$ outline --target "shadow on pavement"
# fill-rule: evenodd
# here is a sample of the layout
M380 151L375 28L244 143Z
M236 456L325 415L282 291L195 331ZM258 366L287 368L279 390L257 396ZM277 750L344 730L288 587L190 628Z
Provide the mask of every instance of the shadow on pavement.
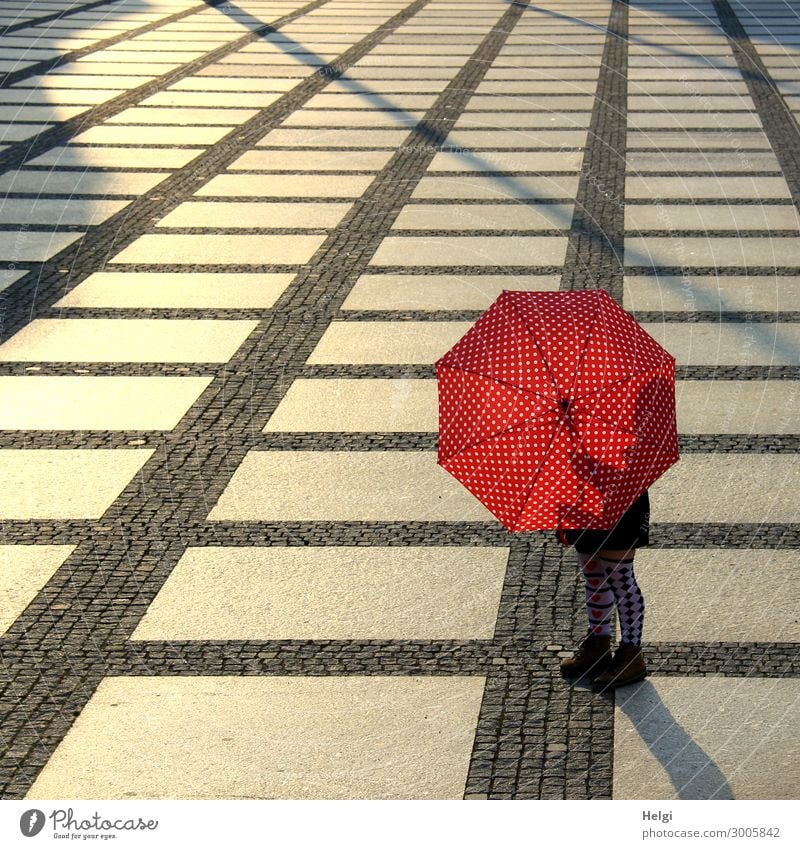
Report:
M629 718L634 728L652 755L656 758L667 774L676 792L676 798L690 800L733 800L735 796L724 774L711 757L689 734L671 713L650 681L646 680L634 688L622 688L615 693L615 705ZM645 792L648 785L648 775L642 773L640 786ZM646 795L639 798L658 798Z

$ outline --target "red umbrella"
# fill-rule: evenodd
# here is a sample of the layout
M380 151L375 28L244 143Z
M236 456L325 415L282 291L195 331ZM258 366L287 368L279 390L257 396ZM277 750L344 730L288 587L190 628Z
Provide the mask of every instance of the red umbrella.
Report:
M610 529L645 490L679 459L674 398L675 360L602 290L565 292L503 292L457 344L437 362L440 425L438 463L470 490L510 531L561 529Z

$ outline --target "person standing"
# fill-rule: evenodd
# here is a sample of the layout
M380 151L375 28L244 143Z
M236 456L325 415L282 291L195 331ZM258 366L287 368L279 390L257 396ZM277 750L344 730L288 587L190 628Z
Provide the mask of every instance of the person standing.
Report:
M649 496L647 490L634 502L612 530L560 530L555 533L562 544L574 546L585 581L585 594L588 623L587 634L574 656L563 661L560 668L565 677L589 677L595 689L604 690L626 685L644 679L647 674L646 664L641 650L645 605L644 599L634 573L634 561L637 548L649 545ZM613 656L611 652L611 620L616 605L622 638Z

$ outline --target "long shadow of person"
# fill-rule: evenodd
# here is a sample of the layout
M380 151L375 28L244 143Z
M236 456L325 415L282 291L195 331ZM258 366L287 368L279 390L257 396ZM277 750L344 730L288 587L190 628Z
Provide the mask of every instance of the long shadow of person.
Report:
M701 747L679 723L664 703L652 682L644 681L639 684L615 691L615 703L630 721L633 728L667 774L678 799L703 800L707 799L732 800L735 796L723 772L708 753ZM615 764L615 774L623 789L626 798L655 798L647 793L653 782L638 761L635 766L641 781L640 788L634 787ZM624 731L615 729L615 740L624 745Z

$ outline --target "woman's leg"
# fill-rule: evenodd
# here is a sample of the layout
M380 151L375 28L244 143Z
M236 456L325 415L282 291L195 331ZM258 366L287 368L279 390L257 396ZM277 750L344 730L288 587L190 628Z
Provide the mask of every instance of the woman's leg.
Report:
M603 690L620 686L642 680L647 674L646 664L641 651L642 632L645 606L644 599L635 577L633 569L635 548L625 550L603 550L598 553L597 558L604 568L606 580L614 596L617 607L622 639L611 664L595 678L593 682L595 689Z
M613 593L617 608L623 642L632 645L641 646L645 606L644 599L634 573L635 547L625 550L601 550L598 554L598 559L604 570L607 585Z
M588 623L588 633L580 647L573 656L562 661L560 667L562 674L569 677L587 675L593 677L608 667L611 661L610 647L611 639L611 622L615 601L613 593L607 584L605 570L597 555L576 550L576 555L584 576L585 586L585 598Z

